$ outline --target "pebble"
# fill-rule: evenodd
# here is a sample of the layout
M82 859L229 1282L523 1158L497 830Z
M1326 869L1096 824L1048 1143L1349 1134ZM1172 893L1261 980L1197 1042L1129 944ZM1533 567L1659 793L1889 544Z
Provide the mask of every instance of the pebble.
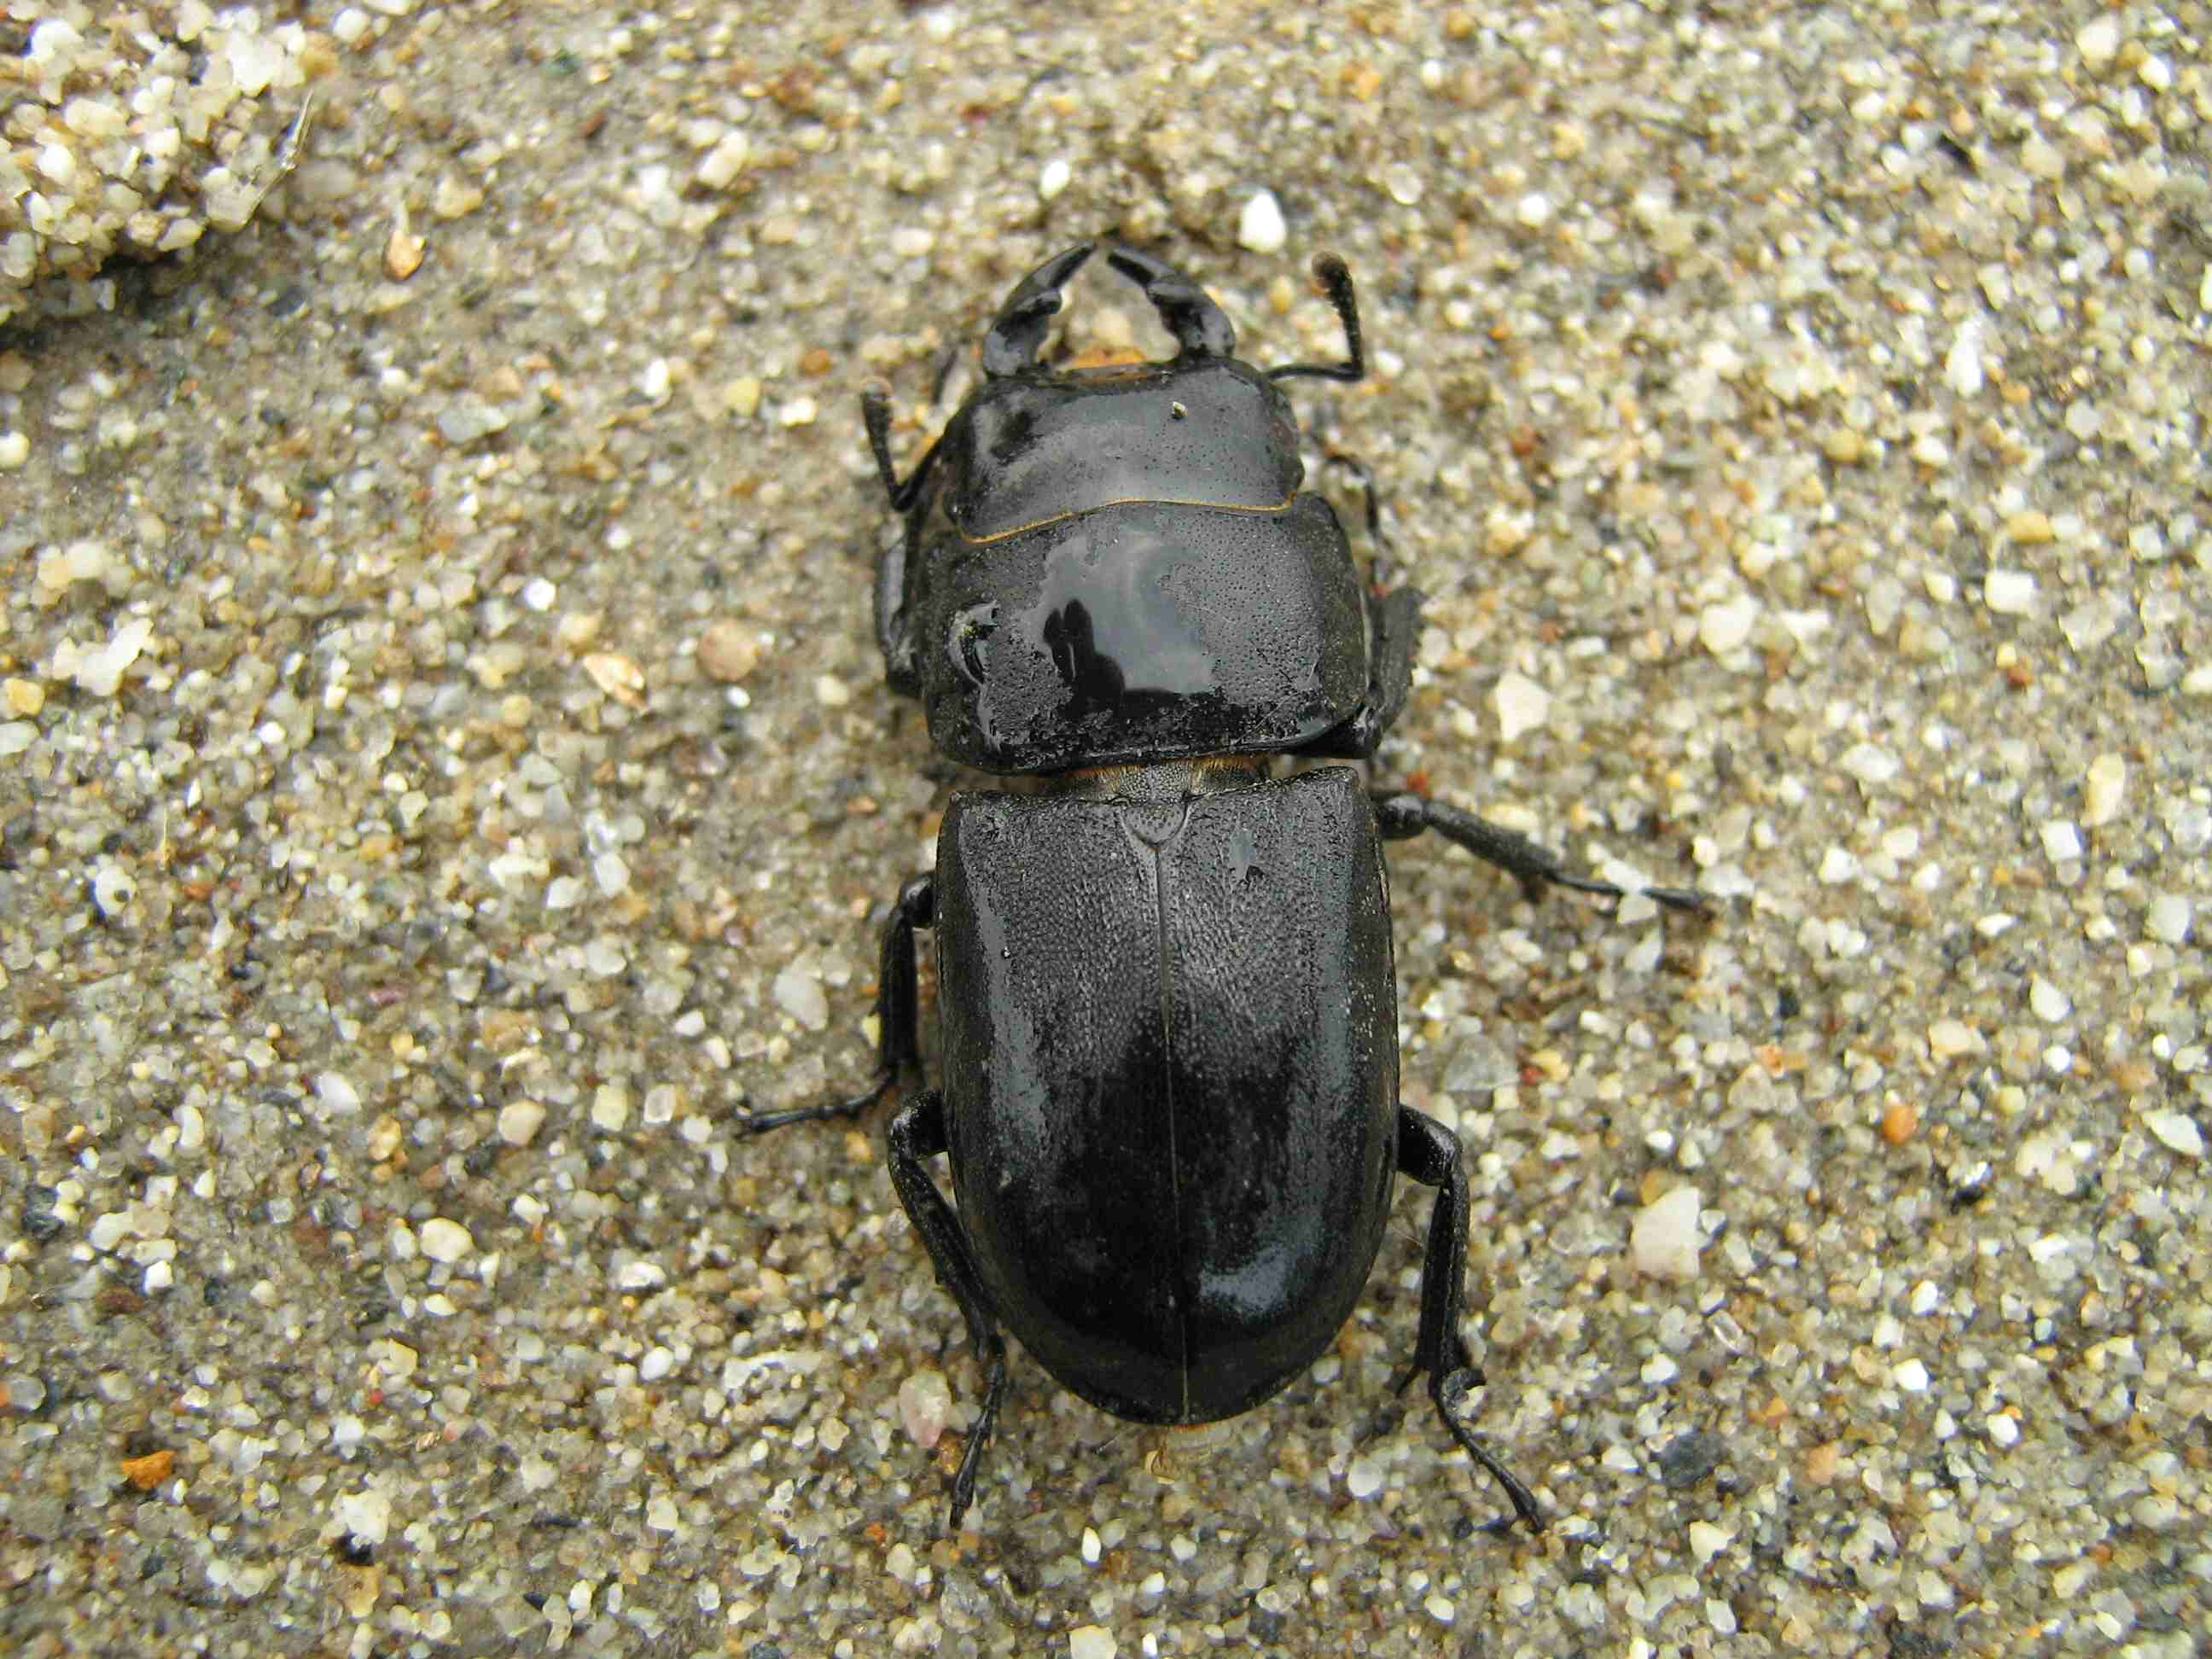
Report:
M1699 1254L1705 1243L1700 1226L1702 1197L1697 1188L1686 1186L1674 1189L1638 1211L1631 1224L1630 1260L1637 1271L1650 1277L1678 1281L1695 1279L1699 1271Z
M700 635L696 653L701 668L714 679L726 684L744 680L758 664L758 647L755 631L734 618L724 618L709 624Z
M773 993L779 1006L808 1030L819 1030L826 1026L829 1011L827 998L817 977L794 966L784 969L774 981Z
M2121 756L2108 750L2097 756L2087 769L2084 793L2083 823L2090 828L2111 823L2122 811L2126 792L2127 768Z
M1839 767L1863 785L1871 787L1893 781L1902 769L1901 760L1893 751L1874 743L1862 743L1847 750L1839 759Z
M71 678L85 693L96 697L113 697L120 688L123 676L138 658L152 632L152 623L145 618L135 618L125 623L104 645L81 648L66 640L57 650L52 669L56 677Z
M545 1121L547 1114L544 1103L533 1099L523 1098L510 1102L501 1109L497 1120L498 1131L503 1141L513 1146L526 1146L534 1139Z
M2000 614L2021 616L2030 614L2034 608L2038 584L2034 576L2022 571L2003 568L1992 568L1984 578L1984 601L1990 610Z
M2101 15L2083 25L2074 35L2075 43L2086 65L2094 72L2101 73L2111 65L2118 52L2120 39L2118 21L2109 15Z
M2173 1152L2194 1159L2201 1158L2204 1151L2204 1142L2201 1133L2192 1118L2181 1111L2161 1109L2142 1114L2144 1124L2161 1143Z
M2029 995L2030 1006L2036 1017L2047 1024L2057 1024L2070 1017L2073 1006L2071 999L2050 981L2039 975L2031 975Z
M1978 1031L1964 1022L1953 1018L1941 1018L1932 1023L1927 1032L1931 1053L1938 1060L1957 1058L1985 1051L1986 1044Z
M2161 894L2153 900L2146 910L2145 931L2149 937L2166 944L2178 945L2186 942L2191 925L2193 905L2191 898L2184 894Z
M137 886L128 872L111 862L102 866L93 878L92 889L94 903L103 915L112 920L119 917L137 899Z
M1707 605L1700 611L1698 631L1699 641L1714 655L1721 655L1740 649L1748 639L1759 610L1758 601L1747 594L1732 600Z
M1280 250L1287 241L1287 227L1278 200L1271 191L1261 189L1247 200L1240 216L1237 240L1241 246L1255 252L1271 253Z
M1498 718L1501 740L1510 744L1527 732L1541 728L1547 722L1551 700L1550 695L1540 684L1518 672L1510 671L1502 675L1493 692L1493 702Z
M448 1218L434 1217L425 1221L417 1231L422 1253L434 1261L449 1264L459 1261L472 1252L476 1247L472 1235L467 1228Z
M1054 158L1046 163L1039 176L1037 191L1041 201L1051 202L1066 190L1072 179L1072 166L1063 158Z
M1068 1659L1116 1659L1118 1646L1116 1639L1106 1628L1097 1625L1086 1625L1075 1627L1069 1632Z
M720 138L701 161L696 175L698 181L711 190L726 190L744 169L750 152L750 140L743 131L732 131Z
M900 1384L897 1395L897 1406L901 1424L911 1442L925 1450L933 1449L951 1420L952 1401L949 1382L942 1372L932 1368L910 1373Z
M336 1114L350 1114L359 1111L362 1103L357 1091L345 1076L334 1071L325 1071L318 1076L315 1085L317 1097L325 1112Z

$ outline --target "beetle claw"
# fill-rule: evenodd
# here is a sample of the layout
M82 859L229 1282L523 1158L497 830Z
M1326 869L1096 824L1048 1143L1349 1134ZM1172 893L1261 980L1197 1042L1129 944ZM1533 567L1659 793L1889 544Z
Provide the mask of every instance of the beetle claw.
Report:
M798 1122L859 1117L880 1102L896 1085L895 1073L879 1073L872 1086L864 1093L842 1102L830 1102L775 1112L738 1115L729 1120L731 1127L740 1135L753 1135Z
M982 359L985 374L995 377L1014 374L1033 366L1052 316L1061 307L1061 287L1095 252L1096 243L1084 242L1054 255L1023 278L1011 294L983 337Z
M1454 1440L1500 1485L1511 1502L1516 1516L1532 1534L1545 1531L1541 1511L1529 1489L1487 1450L1458 1414L1472 1389L1483 1385L1480 1371L1462 1367L1431 1379L1431 1392L1440 1415ZM1500 1517L1500 1531L1511 1524Z
M1107 261L1117 272L1139 284L1185 354L1231 356L1235 351L1235 332L1226 316L1196 282L1165 262L1137 250L1118 246L1108 249Z

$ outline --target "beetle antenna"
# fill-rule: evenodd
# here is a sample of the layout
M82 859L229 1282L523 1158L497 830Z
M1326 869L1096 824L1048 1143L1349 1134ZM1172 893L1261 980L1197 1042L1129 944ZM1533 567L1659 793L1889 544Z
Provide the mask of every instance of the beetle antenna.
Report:
M1324 252L1315 257L1311 269L1340 319L1347 340L1348 360L1341 364L1308 363L1286 365L1265 371L1270 380L1279 380L1301 376L1324 378L1352 384L1363 379L1365 373L1364 343L1352 279L1344 261L1334 253Z

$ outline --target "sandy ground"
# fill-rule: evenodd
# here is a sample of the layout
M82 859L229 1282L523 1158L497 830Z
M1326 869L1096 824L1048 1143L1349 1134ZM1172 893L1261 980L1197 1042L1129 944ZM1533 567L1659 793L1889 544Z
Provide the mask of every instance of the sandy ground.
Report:
M2193 1654L2212 1643L2212 1206L2206 1198L2212 659L2207 6L1795 4L1102 8L430 5L300 6L316 104L298 161L242 231L34 300L0 335L0 1646L45 1653L1362 1654ZM1389 568L1431 595L1413 701L1374 770L1545 837L1598 870L1709 890L1707 921L1522 895L1449 848L1393 850L1405 1096L1463 1137L1475 1204L1466 1335L1491 1372L1480 1425L1551 1516L1540 1538L1487 1531L1498 1498L1393 1375L1411 1348L1425 1194L1402 1191L1367 1300L1311 1376L1203 1444L1163 1445L1060 1393L1026 1358L965 1531L943 1535L945 1485L981 1377L882 1170L879 1122L742 1138L732 1117L834 1094L866 1076L878 908L927 860L956 775L882 684L866 614L870 561L890 529L854 410L866 378L892 384L903 457L942 422L931 376L1042 255L1093 234L1152 247L1207 282L1263 364L1338 349L1306 258L1337 249L1358 276L1377 372L1358 388L1296 382L1312 447L1364 458L1388 497ZM1070 343L1158 343L1132 290L1101 274L1071 295ZM1703 1249L1672 1278L1638 1270L1631 1228L1695 1204ZM255 114L264 161L297 112L289 92Z

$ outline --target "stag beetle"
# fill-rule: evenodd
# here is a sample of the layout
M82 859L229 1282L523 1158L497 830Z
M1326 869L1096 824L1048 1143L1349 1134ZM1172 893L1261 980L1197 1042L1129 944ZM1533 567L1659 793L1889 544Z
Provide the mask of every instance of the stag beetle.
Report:
M982 339L982 381L908 477L897 477L884 389L863 392L864 426L902 536L879 559L875 625L891 688L921 699L933 744L948 757L994 773L1038 775L1042 792L956 794L943 819L935 871L903 885L882 939L876 1077L856 1098L745 1118L745 1131L863 1113L918 1065L915 931L935 931L943 1083L900 1107L887 1131L891 1180L988 1370L987 1393L951 1486L950 1523L957 1530L1008 1389L1007 1330L1064 1386L1109 1413L1146 1425L1195 1425L1239 1414L1272 1396L1327 1349L1353 1309L1379 1250L1395 1175L1434 1188L1413 1361L1450 1436L1498 1481L1528 1527L1541 1526L1534 1498L1461 1420L1467 1394L1483 1382L1459 1334L1469 1199L1455 1136L1398 1099L1393 944L1382 842L1433 830L1522 882L1620 896L1518 835L1408 792L1369 793L1346 766L1274 778L1276 757L1365 759L1399 714L1410 686L1420 596L1407 586L1370 599L1334 510L1304 484L1298 428L1279 383L1302 375L1357 382L1366 367L1352 276L1332 254L1312 267L1346 337L1346 361L1259 369L1238 359L1228 318L1191 278L1142 252L1112 246L1106 262L1141 288L1180 349L1170 361L1054 370L1036 359L1064 284L1096 249L1086 242L1049 258L1015 287ZM955 1209L925 1167L949 1153ZM1694 890L1650 889L1662 904L1698 908Z

